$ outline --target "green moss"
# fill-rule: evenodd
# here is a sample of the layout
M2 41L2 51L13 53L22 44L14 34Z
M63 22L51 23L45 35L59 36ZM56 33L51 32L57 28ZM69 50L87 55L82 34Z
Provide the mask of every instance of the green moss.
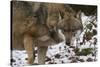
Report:
M86 56L90 54L92 54L93 48L86 48L84 49L80 50L82 51L78 51L77 50L76 55L81 56Z
M92 24L87 24L86 26L90 31L92 28Z
M96 35L97 35L97 30L93 29L92 34L93 32L93 36Z

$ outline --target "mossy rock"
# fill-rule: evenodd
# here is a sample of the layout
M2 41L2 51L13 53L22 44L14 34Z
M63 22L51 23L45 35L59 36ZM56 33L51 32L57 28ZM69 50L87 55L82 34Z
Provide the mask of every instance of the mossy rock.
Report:
M82 49L81 51L76 52L76 55L79 56L86 56L93 53L93 48L84 48L86 49Z
M86 26L90 31L92 28L92 24L90 23L91 24L87 24Z
M93 36L96 35L97 35L97 30L94 29L92 30Z

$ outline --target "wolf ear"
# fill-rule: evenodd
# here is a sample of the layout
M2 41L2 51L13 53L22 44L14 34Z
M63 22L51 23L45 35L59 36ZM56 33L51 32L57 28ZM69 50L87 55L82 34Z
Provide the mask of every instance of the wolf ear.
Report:
M76 18L81 19L81 10L76 13Z

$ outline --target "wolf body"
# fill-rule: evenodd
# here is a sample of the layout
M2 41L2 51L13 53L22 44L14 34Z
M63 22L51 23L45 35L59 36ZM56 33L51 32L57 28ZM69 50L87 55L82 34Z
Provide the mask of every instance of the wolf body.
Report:
M45 59L47 48L49 45L53 45L63 41L63 39L60 35L58 31L60 29L64 36L65 36L65 40L67 45L71 45L73 37L74 37L78 30L81 32L82 32L83 28L80 15L80 12L75 13L72 8L68 5L63 4L47 3L35 3L20 1L12 1L12 50L17 49L21 50L24 49L27 51L28 57L28 63L33 65L35 57L34 54L34 47L38 46L38 62L39 64L43 64L45 63Z

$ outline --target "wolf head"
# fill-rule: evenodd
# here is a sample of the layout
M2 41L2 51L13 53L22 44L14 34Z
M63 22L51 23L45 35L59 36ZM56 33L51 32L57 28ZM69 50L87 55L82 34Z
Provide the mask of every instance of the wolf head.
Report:
M63 34L64 34L66 42L66 45L71 45L72 41L73 36L74 37L76 37L77 32L79 34L82 32L83 28L83 26L81 20L81 11L77 12L76 14L72 14L66 13L64 14L63 19L59 20L61 21L59 22L57 27L59 28L57 29L61 29Z

